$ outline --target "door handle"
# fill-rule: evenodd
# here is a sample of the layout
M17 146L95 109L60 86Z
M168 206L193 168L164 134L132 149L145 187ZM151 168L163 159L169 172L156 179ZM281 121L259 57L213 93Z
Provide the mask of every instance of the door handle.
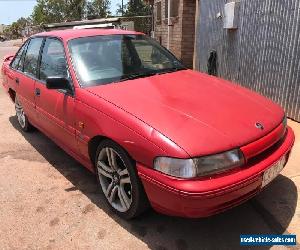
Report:
M15 78L15 81L18 85L20 83L19 78Z
M36 96L40 96L41 94L41 92L39 88L36 88L35 90L35 94Z

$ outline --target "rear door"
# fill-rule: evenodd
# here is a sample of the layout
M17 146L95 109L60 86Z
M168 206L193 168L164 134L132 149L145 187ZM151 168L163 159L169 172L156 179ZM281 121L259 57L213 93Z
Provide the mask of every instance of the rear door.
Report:
M46 39L42 49L39 71L39 78L35 83L35 101L38 117L38 122L42 129L66 149L76 152L77 146L75 138L75 133L74 124L75 120L74 113L74 97L72 94L59 90L46 89L46 81L47 77L63 77L67 78L72 82L71 78L69 76L67 63L63 44L59 39L50 37Z
M31 122L35 123L36 119L35 105L34 96L34 87L37 75L38 61L41 48L44 38L40 37L29 39L28 44L23 53L17 66L17 70L14 75L13 79L16 85L16 91L19 97L19 101L20 101L23 107L26 114ZM14 60L12 63L12 67L14 67Z

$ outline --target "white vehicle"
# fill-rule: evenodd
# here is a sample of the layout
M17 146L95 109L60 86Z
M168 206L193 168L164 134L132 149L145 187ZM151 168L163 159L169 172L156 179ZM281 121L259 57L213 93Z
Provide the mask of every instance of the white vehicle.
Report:
M101 28L114 29L115 27L115 25L111 23L105 23L103 24L98 24L82 25L74 26L73 29L86 29Z

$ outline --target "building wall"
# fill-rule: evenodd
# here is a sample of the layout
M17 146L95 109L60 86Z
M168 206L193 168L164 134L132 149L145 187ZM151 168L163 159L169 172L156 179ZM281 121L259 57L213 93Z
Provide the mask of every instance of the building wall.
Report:
M195 22L196 4L196 0L185 0L183 5L182 20L182 31L181 52L181 58L185 65L192 69L193 66L194 47L195 33Z
M178 17L172 17L171 20L172 25L170 28L170 49L175 55L177 57L182 60L184 64L188 67L192 67L193 65L194 32L195 28L195 7L196 3L195 0L180 0L178 7ZM155 37L163 46L167 47L168 37L168 24L167 17L165 14L165 7L166 0L154 0L154 25ZM161 20L159 23L157 20L158 11L157 10L157 6L160 1L161 5Z
M199 0L199 22L197 25L196 60L195 67L201 71L207 72L207 62L210 50L216 50L218 58L218 76L235 81L264 95L272 99L284 107L288 116L300 122L300 28L299 24L300 16L300 0L291 0L287 1L277 0L240 0L240 15L239 26L236 31L232 31L223 29L223 20L216 17L218 12L223 13L225 0Z

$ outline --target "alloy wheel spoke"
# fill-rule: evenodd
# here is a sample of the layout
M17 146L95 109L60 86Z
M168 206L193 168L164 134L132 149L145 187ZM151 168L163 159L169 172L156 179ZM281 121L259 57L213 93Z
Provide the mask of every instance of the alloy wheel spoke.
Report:
M111 179L113 179L113 177L111 173L112 172L109 172L105 170L102 168L98 168L98 173L102 175Z
M127 169L126 168L122 170L118 172L118 173L120 177L120 184L132 183L130 181L130 179L129 174Z
M108 173L110 173L114 172L114 168L113 170L110 166L107 166L103 161L99 160L98 163L98 167L102 168L102 169Z
M117 152L112 148L108 147L104 147L100 152L98 156L97 166L100 183L103 191L109 203L116 209L121 212L125 212L129 209L132 202L131 193L131 183L129 173L124 162ZM129 190L126 189L130 188Z
M120 184L128 184L132 183L130 182L130 178L128 177L126 177L122 178L121 176L120 180Z
M118 189L118 195L122 206L127 209L130 207L130 201L127 195L126 194L125 190L124 190L121 185Z
M114 186L112 183L112 188L110 193L109 193L107 197L108 197L108 199L110 202L111 204L113 202L117 193L119 188L117 187L119 186Z
M22 114L18 114L20 115L17 115L18 120L20 125L22 126L20 127L24 127L25 122L25 118Z
M129 175L128 171L126 168L118 172L119 176L120 174L120 177L124 177L128 175Z
M116 160L117 156L114 150L110 148L106 148L106 152L109 164L116 172L118 169L117 162Z
M114 186L112 181L108 186L105 192L105 193L107 196L108 197L109 197L111 192Z
M15 101L15 106L21 108L21 106L18 100Z
M25 125L25 115L23 111L21 115L22 121Z
M18 101L16 98L15 106L16 114L18 121L22 128L26 125L25 124L26 120L24 111L22 106Z

